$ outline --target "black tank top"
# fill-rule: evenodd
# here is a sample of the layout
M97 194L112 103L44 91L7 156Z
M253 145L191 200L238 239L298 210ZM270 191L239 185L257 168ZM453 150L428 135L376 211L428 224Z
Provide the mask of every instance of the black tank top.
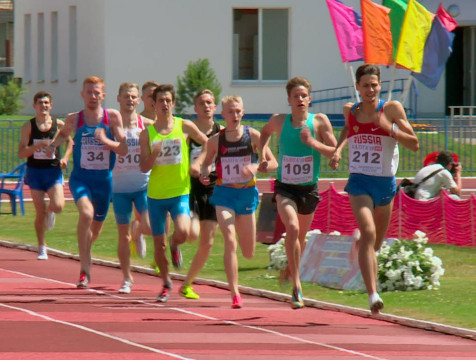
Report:
M241 138L237 141L233 142L229 142L226 138L226 129L220 130L218 141L218 150L216 160L216 169L218 178L222 179L222 175L223 169L221 159L223 156L230 157L234 157L251 156L251 163L258 163L258 154L255 153L253 147L251 140L250 129L248 125L244 125L243 134ZM254 179L252 182L254 183Z
M190 160L192 163L192 152L196 149L201 149L202 145L199 144L192 139L190 137L189 150ZM216 122L214 121L211 131L207 134L205 135L209 138L211 137L220 131L220 125ZM210 180L210 185L206 185L208 186L212 186L215 184L217 177L216 170L215 170L211 172L209 176ZM192 186L195 184L197 185L201 185L201 182L196 178L191 178Z
M44 132L40 131L36 123L36 118L32 118L30 121L31 127L31 131L28 145L30 146L34 144L34 140L48 139L52 140L55 136L57 132L58 128L57 121L55 118L52 118L52 123L51 127L48 131ZM29 167L40 168L59 167L59 157L60 153L58 148L56 148L55 155L55 159L35 159L34 154L27 159L27 164Z

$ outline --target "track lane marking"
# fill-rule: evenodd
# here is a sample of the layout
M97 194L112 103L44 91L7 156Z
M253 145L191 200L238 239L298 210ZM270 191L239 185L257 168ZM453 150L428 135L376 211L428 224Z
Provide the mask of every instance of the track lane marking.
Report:
M298 342L319 346L330 349L375 360L388 360L388 359L371 355L356 351L351 350L336 346L314 341L268 329L250 325L243 324L235 321L221 319L176 307L171 307L156 303L152 303L144 300L121 296L116 294L110 293L104 291L87 288L88 291L101 295L105 295L116 299L125 300L138 304L143 304L157 308L162 308L179 312L212 321L225 323L226 324L271 334ZM107 337L149 350L163 354L170 355L180 359L190 359L178 356L178 355L160 351L160 350L136 343L117 337L78 325L51 318L37 313L31 312L37 316L46 318L51 321L62 323L76 327ZM2 270L19 275L74 287L77 285L61 281L6 269L0 268ZM30 310L18 308L17 309L30 313ZM0 303L0 305L10 307L7 305Z

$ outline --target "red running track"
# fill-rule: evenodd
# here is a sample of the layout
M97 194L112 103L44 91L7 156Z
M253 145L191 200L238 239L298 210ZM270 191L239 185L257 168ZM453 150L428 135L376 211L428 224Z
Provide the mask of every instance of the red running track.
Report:
M244 308L237 310L230 309L230 292L204 281L194 287L201 296L200 300L186 300L176 293L182 282L174 278L174 289L171 297L165 305L154 301L162 282L156 276L135 272L135 284L131 295L121 295L116 292L123 276L117 267L93 265L91 289L79 290L75 288L80 263L68 257L51 256L48 261L37 261L35 252L19 249L3 241L0 250L0 360L36 359L41 360L77 359L108 360L128 359L132 360L167 359L231 360L242 359L264 360L377 359L406 360L475 359L476 341L467 338L409 327L368 317L368 312L360 310L363 316L352 315L341 311L331 311L308 306L301 310L292 310L287 303L259 296L265 293L247 288L243 292L257 295L244 295ZM268 294L277 299L288 299L286 295ZM476 332L466 334L476 340ZM310 300L306 300L306 305L312 305Z

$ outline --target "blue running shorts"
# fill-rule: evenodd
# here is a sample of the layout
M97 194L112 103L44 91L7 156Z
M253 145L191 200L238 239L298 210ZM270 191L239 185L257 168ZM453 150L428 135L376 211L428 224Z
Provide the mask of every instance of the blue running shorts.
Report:
M371 176L362 174L352 173L349 177L348 182L344 190L351 195L367 195L371 197L374 204L374 208L380 206L384 206L390 203L395 196L397 187L395 177L387 177Z
M148 210L147 201L147 189L143 189L145 190L135 192L127 193L113 193L112 195L113 207L117 224L121 225L130 223L133 209L133 204L137 211L141 214Z
M29 167L27 165L24 182L33 190L43 191L46 192L50 189L57 184L64 185L63 176L62 172L60 167L39 168Z
M149 212L149 217L153 236L158 236L165 233L165 226L168 212L170 212L172 219L175 220L181 213L190 217L189 194L167 199L155 199L147 197Z
M220 206L228 208L234 211L236 215L241 215L252 214L257 208L259 200L259 194L258 189L254 186L246 188L238 188L216 185L213 194L210 199L210 203L215 206Z
M103 221L106 219L112 197L112 176L105 177L89 176L74 176L74 172L69 179L69 186L74 199L75 203L82 197L87 196L93 205L94 211L94 220L99 221Z

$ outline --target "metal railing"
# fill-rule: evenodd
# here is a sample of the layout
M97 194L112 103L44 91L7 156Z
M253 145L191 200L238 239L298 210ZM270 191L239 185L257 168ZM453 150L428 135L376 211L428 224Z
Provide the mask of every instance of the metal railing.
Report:
M437 119L412 119L411 121L420 143L420 150L414 153L400 146L400 161L397 176L412 176L422 167L425 157L430 153L444 150L448 150L457 154L463 167L463 176L476 176L476 127L474 123L476 119L452 119L448 117ZM0 173L6 173L22 162L18 157L17 152L20 136L21 126L25 120L0 120ZM331 170L326 159L321 162L321 175L328 177L346 177L348 167L347 156L343 156L343 160L338 171ZM277 140L273 135L270 146L274 153L277 154ZM263 121L252 121L252 125L258 129L262 126ZM336 138L340 135L341 127L333 126Z
M342 110L344 105L349 102L356 102L354 87L352 86L346 86L344 87L331 88L321 90L311 91L311 111L316 112L321 112L327 114L332 120L341 119L343 124ZM416 103L417 93L413 84L409 87L406 99L401 99L404 92L407 79L396 79L393 84L392 93L392 99L401 101L404 105L408 118L414 119L417 115L417 110ZM382 99L387 99L391 84L390 81L382 81L380 94Z

